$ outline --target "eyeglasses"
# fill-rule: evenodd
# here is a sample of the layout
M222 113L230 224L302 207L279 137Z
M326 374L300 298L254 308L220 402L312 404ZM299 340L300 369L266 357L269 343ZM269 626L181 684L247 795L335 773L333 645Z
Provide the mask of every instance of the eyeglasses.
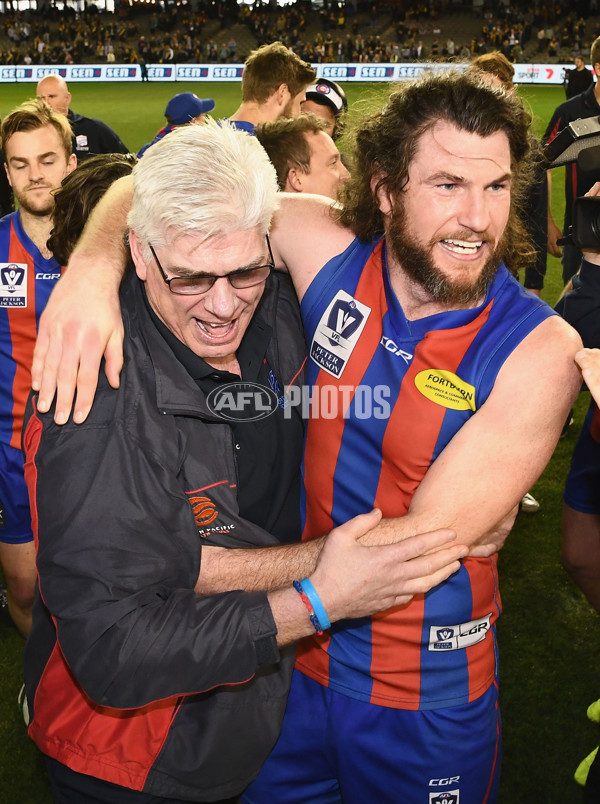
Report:
M241 269L222 275L201 275L179 276L168 278L152 245L148 240L148 245L165 282L172 293L179 295L200 295L209 291L218 279L227 279L234 289L245 289L264 283L274 268L274 262L268 236L266 238L270 259L269 263L250 268Z

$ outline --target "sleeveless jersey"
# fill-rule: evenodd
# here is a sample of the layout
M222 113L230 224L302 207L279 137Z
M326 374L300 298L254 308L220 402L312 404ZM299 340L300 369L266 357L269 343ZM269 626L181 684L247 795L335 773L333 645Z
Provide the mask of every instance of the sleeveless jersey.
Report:
M501 265L480 307L444 312L414 321L407 320L391 287L386 268L382 266L382 246L354 241L345 252L332 259L319 273L305 294L301 307L309 348L308 380L311 387L311 408L308 422L303 471L304 539L312 538L377 505L387 518L406 515L412 496L429 467L457 431L485 401L505 360L529 333L554 311L523 288ZM357 699L402 709L432 709L464 704L481 696L494 680L496 669L495 624L500 608L495 559L466 558L457 573L425 595L416 596L409 604L372 617L334 624L327 634L305 640L299 647L297 668L322 684Z
M31 368L39 318L46 304L51 291L61 274L61 268L53 258L45 259L37 247L24 232L18 211L0 219L0 442L21 449L21 430L25 407L31 385Z

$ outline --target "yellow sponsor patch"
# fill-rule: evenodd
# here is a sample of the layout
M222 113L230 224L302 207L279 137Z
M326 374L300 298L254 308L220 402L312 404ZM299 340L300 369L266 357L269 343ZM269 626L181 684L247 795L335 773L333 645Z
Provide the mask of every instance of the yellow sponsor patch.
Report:
M418 373L415 378L415 384L421 394L431 401L444 407L456 410L476 410L475 395L475 387L465 382L452 372L439 369L428 369Z

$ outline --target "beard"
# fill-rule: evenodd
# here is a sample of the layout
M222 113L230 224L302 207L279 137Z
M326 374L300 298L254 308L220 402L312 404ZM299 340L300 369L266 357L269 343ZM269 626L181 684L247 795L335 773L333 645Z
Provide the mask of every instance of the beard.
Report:
M433 239L427 244L418 243L409 232L404 209L397 206L393 212L386 236L387 245L404 273L427 291L433 301L450 306L464 307L474 304L484 296L499 267L506 249L507 240L506 231L498 242L479 273L474 279L470 275L469 269L465 266L465 279L455 279L448 277L435 263L432 250L439 239ZM464 231L451 234L447 239L460 240L467 240L473 236L472 232ZM487 240L485 233L480 239Z
M47 217L53 212L54 206L54 198L49 189L47 198L40 198L36 203L32 204L29 199L28 194L24 192L17 193L13 191L19 205L19 207L31 215L38 217Z

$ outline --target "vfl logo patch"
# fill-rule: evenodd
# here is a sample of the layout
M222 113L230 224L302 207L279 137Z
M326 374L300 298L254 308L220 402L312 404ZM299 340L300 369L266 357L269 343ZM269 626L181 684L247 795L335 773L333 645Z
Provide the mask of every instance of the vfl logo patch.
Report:
M366 323L371 309L355 299L344 291L340 289L323 314L317 326L310 348L310 356L313 361L328 373L337 378L341 376Z
M441 793L429 793L429 804L459 804L459 800L460 790L454 790L452 791L448 791Z
M27 273L28 267L26 263L22 264L12 263L0 263L0 307L27 307Z
M428 650L434 652L463 649L478 643L485 638L491 626L491 613L480 619L457 625L445 626L431 626L430 629Z
M210 524L217 518L218 512L213 502L208 497L202 496L193 496L189 500L192 507L196 523L200 528Z
M476 410L475 397L475 387L467 383L451 371L440 369L427 369L418 373L415 378L415 385L422 395L431 401L443 407L455 410Z

